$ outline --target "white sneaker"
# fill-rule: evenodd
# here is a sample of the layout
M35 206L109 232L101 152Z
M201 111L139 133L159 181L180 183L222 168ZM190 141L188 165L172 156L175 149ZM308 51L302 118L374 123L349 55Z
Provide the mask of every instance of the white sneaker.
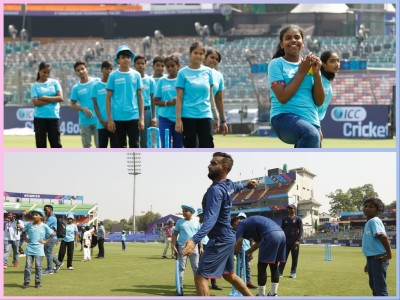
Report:
M69 269L67 270L73 270L75 269L71 266L67 268Z

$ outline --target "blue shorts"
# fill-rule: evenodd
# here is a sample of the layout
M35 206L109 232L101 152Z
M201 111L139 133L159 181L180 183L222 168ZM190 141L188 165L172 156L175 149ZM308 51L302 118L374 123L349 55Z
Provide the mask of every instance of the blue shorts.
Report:
M210 239L207 244L204 248L204 252L200 258L197 274L201 275L205 278L221 278L223 274L234 274L234 255L235 241L227 243L217 242L213 239Z
M273 231L263 236L259 249L259 256L258 261L263 263L270 264L274 264L277 262L286 262L286 239L285 235L283 231Z

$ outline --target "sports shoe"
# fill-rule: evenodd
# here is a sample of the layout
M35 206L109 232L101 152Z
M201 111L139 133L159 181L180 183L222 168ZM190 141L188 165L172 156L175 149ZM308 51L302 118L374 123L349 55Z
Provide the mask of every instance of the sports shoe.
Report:
M42 287L40 282L36 282L35 284L35 288L41 288Z
M269 293L265 296L274 296L275 297L279 295L275 294L271 294Z
M223 288L215 284L211 286L211 289L216 290L223 290Z
M24 289L29 288L29 282L25 282L22 287Z
M51 270L46 270L42 272L42 275L51 275L55 273Z
M248 282L247 281L246 286L251 289L255 289L258 288L251 283L253 282Z
M69 269L67 270L73 270L75 269L71 266L67 268Z
M162 256L163 259L167 259L167 256Z
M290 278L296 278L296 273L291 273L290 276Z
M60 268L64 265L64 263L60 263L60 264L55 266L54 269L54 273L58 272Z
M26 254L22 253L21 253L17 256L22 257L26 257Z
M12 265L15 267L18 267L19 266L18 262L16 262Z
M7 269L8 267L8 265L4 263L4 269Z

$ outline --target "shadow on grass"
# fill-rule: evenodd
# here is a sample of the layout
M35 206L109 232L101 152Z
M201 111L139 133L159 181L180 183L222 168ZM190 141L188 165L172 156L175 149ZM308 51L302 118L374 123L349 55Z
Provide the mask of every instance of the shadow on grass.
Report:
M176 296L176 292L175 289L171 289L171 285L153 285L149 286L134 286L130 289L113 289L110 291L115 292L132 292L133 294L132 296L144 295L151 296ZM189 286L189 287L183 289L185 293L185 296L196 296L196 292L195 287L193 287Z

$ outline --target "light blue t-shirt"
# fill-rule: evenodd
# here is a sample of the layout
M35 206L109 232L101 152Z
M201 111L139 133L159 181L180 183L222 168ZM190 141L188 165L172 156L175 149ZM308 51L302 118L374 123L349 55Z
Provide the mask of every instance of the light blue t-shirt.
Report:
M196 234L200 228L201 227L199 222L197 221L199 220L190 220L190 221L183 219L179 219L176 223L174 230L174 232L178 233L179 234L178 238L178 242L179 246L183 246L185 242Z
M135 70L131 69L127 72L122 72L117 69L112 72L109 76L107 84L107 90L112 91L111 104L111 109L112 119L117 121L121 121L138 120L140 116L139 115L139 107L138 100L137 91L143 89L143 84L140 73Z
M43 223L39 225L35 225L31 223L27 223L24 228L23 231L28 237L30 241L26 246L26 254L28 255L41 256L45 256L44 249L44 244L43 244L38 241L45 239L49 238L49 237L54 231L47 225Z
M158 82L163 78L167 77L166 73L165 75L164 73L162 77L154 77L152 74L151 77L155 82L156 87L157 89ZM156 116L158 119L159 113L159 107L156 107Z
M331 82L324 76L323 75L321 76L322 80L322 84L324 89L325 97L323 104L317 108L319 120L323 120L326 114L326 112L331 101L333 94Z
M171 79L166 78L168 77L162 77L157 85L155 95L154 97L160 99L160 101L169 101L176 97L177 94L176 89L176 84L177 78ZM175 105L171 106L157 106L158 115L168 119L173 122L176 122L176 106Z
M214 85L212 70L211 68L202 65L199 69L192 69L187 66L178 71L176 87L183 89L182 106L182 110L181 117L188 118L212 118L210 99L210 87Z
M46 221L45 224L49 226L52 230L57 231L57 219L54 215L53 213ZM57 240L57 236L55 236L54 235L53 240Z
M124 233L122 234L121 235L121 241L126 241L126 234Z
M386 250L380 240L379 235L386 235L385 227L384 227L383 223L379 217L374 217L367 221L365 225L362 240L362 251L365 256L375 256L381 254L385 254Z
M279 57L270 61L268 65L268 80L270 89L271 105L270 115L271 119L275 116L284 113L291 113L297 115L302 119L320 128L320 122L318 117L317 108L314 102L312 91L314 83L314 77L309 74L306 74L299 88L289 101L284 104L278 100L271 86L274 83L283 81L287 86L292 80L298 72L299 63L294 63L286 61L283 57Z
M156 86L156 84L153 78L152 78L146 74L145 75L142 79L143 85L142 93L143 97L144 106L150 106L150 110L151 108L151 95L154 95Z
M213 88L213 93L214 97L218 92L220 92L224 90L224 79L222 73L217 70L213 69L212 68L213 80L214 83Z
M59 81L49 78L46 82L42 83L36 82L32 84L31 89L31 99L39 98L43 96L56 96L58 91L62 91ZM59 119L60 117L59 113L60 109L60 105L57 101L57 103L49 103L45 105L41 106L35 106L34 111L34 118L50 118Z
M85 107L89 109L92 113L93 117L89 118L83 111L79 111L79 125L84 126L97 125L97 117L94 110L93 102L91 98L93 85L101 79L97 78L90 77L88 82L83 84L79 82L73 86L71 93L71 101L78 101L80 105Z
M207 244L209 240L209 239L207 235L202 239L202 242L203 246ZM202 225L203 224L200 224L200 228Z
M77 228L76 224L67 224L66 229L66 234L64 238L61 239L66 242L71 242L75 240L75 233L78 232L78 228Z
M91 98L97 102L97 106L98 106L101 117L103 120L107 121L106 102L106 98L107 92L106 87L107 83L100 81L96 83L95 83L92 89L92 94ZM97 129L104 129L104 127L98 118L97 127Z

